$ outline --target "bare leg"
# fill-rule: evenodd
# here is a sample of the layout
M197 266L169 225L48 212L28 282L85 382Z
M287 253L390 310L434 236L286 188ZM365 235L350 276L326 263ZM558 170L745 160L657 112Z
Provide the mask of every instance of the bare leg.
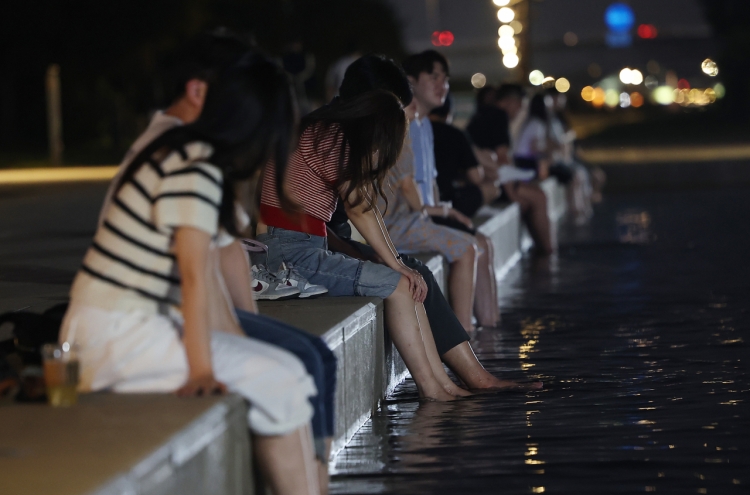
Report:
M265 479L275 495L319 495L318 471L313 450L309 426L304 426L286 435L272 436L254 436L254 453L257 458Z
M451 305L458 319L465 330L470 331L472 328L472 316L475 299L475 283L477 271L477 250L472 246L462 257L454 261L450 266L449 281Z
M332 439L330 436L325 439L325 461L319 459L318 466L318 477L320 489L320 495L328 495L328 487L330 478L328 468L328 459L330 458Z
M425 348L434 374L436 378L447 392L454 396L467 396L472 394L461 388L454 383L446 373L437 350L432 332L425 309L423 304L416 304L416 313L419 321Z
M477 234L476 238L479 245L483 252L480 255L478 261L476 292L474 309L478 321L481 326L488 327L493 327L497 325L500 319L499 310L497 299L497 293L494 266L494 253L490 240L481 234Z
M435 376L425 348L425 344L415 309L415 303L409 289L409 282L402 276L395 291L385 300L385 310L386 326L395 345L417 385L420 397L443 401L453 400L453 396L444 390L443 386Z
M507 188L508 194L511 200L519 204L523 218L529 230L530 235L534 241L536 249L542 254L551 254L555 249L547 209L547 201L544 193L539 186L534 184L521 183L515 188L511 186Z
M515 388L542 389L542 382L521 383L499 379L488 372L477 359L469 343L464 341L463 343L451 349L442 356L443 360L451 369L466 385L469 389L492 389Z

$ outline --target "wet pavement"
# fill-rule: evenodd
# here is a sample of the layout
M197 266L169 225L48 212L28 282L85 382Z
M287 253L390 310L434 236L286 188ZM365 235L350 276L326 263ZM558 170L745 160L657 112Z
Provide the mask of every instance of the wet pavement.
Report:
M747 365L750 330L750 189L609 195L588 227L563 226L559 256L545 263L526 259L514 268L501 287L502 327L477 332L473 344L480 360L493 372L504 377L544 380L543 392L484 394L448 404L419 403L411 380L402 385L392 399L365 425L336 460L332 489L333 494L463 494L564 493L568 494L671 493L725 494L748 493L750 486L750 382Z

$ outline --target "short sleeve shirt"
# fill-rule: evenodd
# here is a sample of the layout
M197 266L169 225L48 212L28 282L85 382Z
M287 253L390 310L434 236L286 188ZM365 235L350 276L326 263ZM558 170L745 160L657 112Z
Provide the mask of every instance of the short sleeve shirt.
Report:
M338 188L340 181L340 163L344 136L337 126L323 128L322 125L307 128L301 135L297 148L289 159L285 180L290 199L300 205L304 213L328 223L337 207L339 195ZM262 188L261 204L281 208L281 204L276 191L276 166L272 163L266 166ZM349 157L345 151L344 161Z
M494 106L488 105L480 105L467 127L467 131L472 142L479 148L493 150L500 146L510 146L511 142L509 123L509 119L506 112Z
M525 124L520 133L514 153L515 157L530 159L536 159L540 153L544 152L546 145L546 126L544 122L537 118L530 118Z
M423 201L426 206L435 206L437 198L434 197L434 181L437 177L437 171L435 163L434 138L431 121L427 118L413 120L410 125L410 132L412 147L414 158L414 177L422 195Z
M384 218L386 225L389 226L397 222L406 215L413 213L403 194L400 191L399 186L404 179L414 176L414 167L415 159L409 137L406 138L403 149L396 163L388 172L384 186L384 191L387 201L387 208L384 199L379 197L378 206Z
M111 310L139 310L169 314L168 308L177 308L181 305L180 276L173 248L174 236L177 229L187 227L205 232L216 240L219 230L219 215L223 193L223 173L209 162L213 149L208 144L196 142L185 145L184 150L171 152L164 160L152 159L140 167L112 196L111 201L105 208L102 221L86 254L71 290L71 298L75 301Z

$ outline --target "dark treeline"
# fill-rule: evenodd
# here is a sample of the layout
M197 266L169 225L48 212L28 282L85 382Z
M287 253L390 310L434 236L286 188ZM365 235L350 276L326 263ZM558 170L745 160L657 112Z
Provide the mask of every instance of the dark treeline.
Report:
M325 69L355 41L364 51L376 51L399 57L403 55L398 22L386 3L376 0L132 0L126 2L109 2L98 0L11 0L4 3L0 14L0 152L29 152L42 156L46 153L46 124L44 78L47 67L54 62L61 67L64 139L66 146L66 161L86 162L117 161L130 141L145 124L150 111L164 105L164 90L156 75L167 54L195 33L222 26L253 35L261 48L280 56L290 41L299 40L316 59L316 84L311 85L312 96L322 99Z

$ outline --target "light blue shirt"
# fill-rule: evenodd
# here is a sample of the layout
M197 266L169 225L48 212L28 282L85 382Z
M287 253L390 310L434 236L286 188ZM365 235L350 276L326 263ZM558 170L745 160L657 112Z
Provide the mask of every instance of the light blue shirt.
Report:
M435 162L434 147L434 135L430 120L426 118L413 120L410 124L410 134L414 158L415 180L420 190L423 200L425 206L436 206L436 200L434 196L434 182L437 177L437 171Z

